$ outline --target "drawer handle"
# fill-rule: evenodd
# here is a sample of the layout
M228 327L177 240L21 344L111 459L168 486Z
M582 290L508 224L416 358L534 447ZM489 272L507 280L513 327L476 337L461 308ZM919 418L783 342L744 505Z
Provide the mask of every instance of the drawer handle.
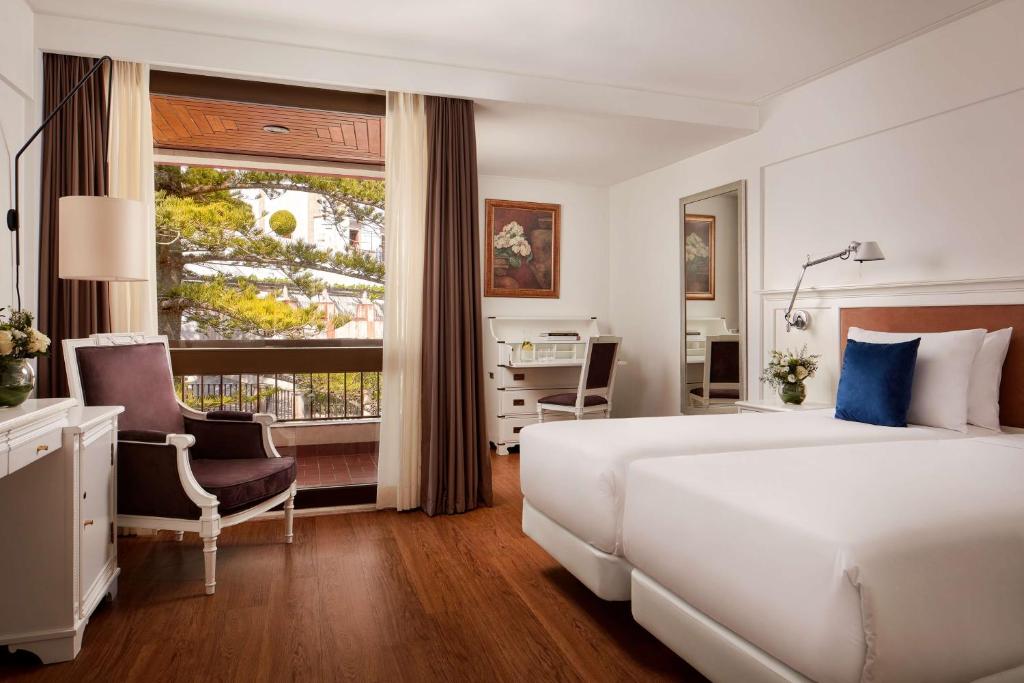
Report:
M36 453L44 452L49 450L49 446L46 444L41 444L36 447Z
M523 399L514 399L513 402L513 406L524 406L525 404L525 400Z
M525 373L514 373L513 376L513 380L516 381L521 381L525 380Z
M83 526L90 526L94 524L96 522L92 519L88 519L83 522Z

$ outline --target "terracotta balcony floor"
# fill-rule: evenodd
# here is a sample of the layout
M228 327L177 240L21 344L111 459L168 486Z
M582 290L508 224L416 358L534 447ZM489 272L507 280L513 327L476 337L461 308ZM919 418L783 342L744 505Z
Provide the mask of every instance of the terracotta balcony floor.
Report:
M296 454L298 471L297 482L300 488L327 486L364 485L377 483L377 467L378 457L376 451L351 453L323 453L321 447L314 453L305 453L301 450ZM283 451L288 449L278 449Z

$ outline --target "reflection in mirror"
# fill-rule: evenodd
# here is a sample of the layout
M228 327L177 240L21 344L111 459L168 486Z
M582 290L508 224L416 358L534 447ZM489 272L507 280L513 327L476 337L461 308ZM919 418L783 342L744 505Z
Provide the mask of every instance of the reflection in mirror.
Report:
M745 348L745 325L744 220L744 188L742 182L684 198L681 202L680 228L683 331L681 348L682 413L735 412L735 402L746 397L744 365Z

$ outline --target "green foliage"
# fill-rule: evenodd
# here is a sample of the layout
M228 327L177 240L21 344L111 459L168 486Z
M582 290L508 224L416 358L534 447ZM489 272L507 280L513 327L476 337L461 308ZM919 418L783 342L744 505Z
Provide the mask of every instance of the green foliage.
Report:
M270 218L272 233L262 231L250 206L240 196L239 190L258 189L273 198L289 190L316 193L324 219L338 229L357 220L362 227L383 232L384 185L378 180L176 166L157 166L155 174L159 286L162 331L177 339L182 319L196 321L202 328L225 337L302 337L305 331L322 330L326 322L317 307L297 308L272 296L254 279L231 279L219 274L247 267L275 271L281 275L270 280L276 284L287 285L311 297L324 290L325 282L316 276L316 272L348 276L383 286L384 265L372 256L357 250L341 251L320 248L302 240L280 239L295 232L296 217L288 211L276 211Z
M227 337L249 334L270 338L277 337L300 338L309 330L322 331L325 327L324 317L316 306L296 307L280 301L273 295L260 297L260 291L252 280L244 278L232 280L223 276L216 276L206 281L187 281L164 293L169 301L187 302L190 318L206 329L215 329ZM332 321L338 327L347 320L337 318Z
M285 210L277 210L269 217L269 225L272 231L281 237L288 238L292 236L297 226L297 222L296 218L292 212Z

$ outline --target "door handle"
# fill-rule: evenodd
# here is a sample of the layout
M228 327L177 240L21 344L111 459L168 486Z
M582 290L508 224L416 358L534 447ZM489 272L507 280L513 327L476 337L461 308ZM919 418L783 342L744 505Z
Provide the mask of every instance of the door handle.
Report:
M90 526L94 524L96 522L92 519L88 519L83 522L83 526Z

